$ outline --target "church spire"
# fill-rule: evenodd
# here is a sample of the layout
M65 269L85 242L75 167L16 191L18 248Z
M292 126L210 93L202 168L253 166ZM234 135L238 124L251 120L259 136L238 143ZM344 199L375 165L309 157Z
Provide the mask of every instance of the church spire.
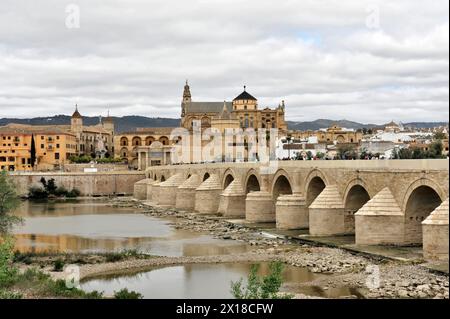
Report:
M72 113L72 118L81 118L81 114L79 113L77 103L75 106L75 110L73 114Z
M184 87L183 96L183 101L186 102L190 102L191 98L191 94L190 89L188 82L188 80L186 80L186 83Z

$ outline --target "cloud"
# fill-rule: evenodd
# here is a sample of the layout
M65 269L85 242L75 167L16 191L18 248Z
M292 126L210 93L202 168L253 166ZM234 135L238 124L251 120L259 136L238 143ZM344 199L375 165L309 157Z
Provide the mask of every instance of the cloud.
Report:
M0 16L0 117L28 117L71 113L76 102L84 115L106 114L108 108L113 115L136 115L170 117L179 117L182 88L185 78L189 79L194 100L228 100L239 94L245 83L250 92L258 98L260 106L276 106L282 99L286 100L288 120L313 120L317 118L347 119L364 122L383 123L393 119L401 121L440 121L448 119L449 43L448 1L435 1L425 4L420 1L338 1L334 0L310 1L282 0L278 1L196 0L191 1L157 0L145 1L131 0L125 1L75 0L70 2L80 7L80 29L66 28L66 3L55 0L26 1L22 0L3 0ZM376 28L369 21L377 21Z

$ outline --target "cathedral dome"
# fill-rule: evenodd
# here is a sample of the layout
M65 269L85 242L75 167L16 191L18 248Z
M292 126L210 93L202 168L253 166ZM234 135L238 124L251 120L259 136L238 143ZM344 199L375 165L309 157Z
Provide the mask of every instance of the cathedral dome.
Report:
M242 100L254 100L254 101L258 100L246 91L246 87L244 85L244 91L239 95L235 98L234 97L233 101Z

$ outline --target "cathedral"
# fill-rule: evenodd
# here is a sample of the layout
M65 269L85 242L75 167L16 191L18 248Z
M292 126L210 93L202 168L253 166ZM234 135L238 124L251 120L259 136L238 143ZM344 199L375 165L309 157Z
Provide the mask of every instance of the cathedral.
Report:
M194 121L200 121L202 129L212 127L221 128L239 128L246 129L246 128L263 129L277 128L282 132L287 132L287 125L285 121L285 105L283 100L274 110L267 107L263 109L258 109L258 100L247 91L244 85L244 91L231 101L215 102L201 102L193 101L191 94L190 87L187 81L184 88L181 106L181 127L192 130Z

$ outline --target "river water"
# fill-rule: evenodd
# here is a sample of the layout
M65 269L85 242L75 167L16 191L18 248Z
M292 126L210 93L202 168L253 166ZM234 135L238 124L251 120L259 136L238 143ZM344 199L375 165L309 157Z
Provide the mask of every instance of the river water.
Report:
M25 224L13 230L17 239L16 249L22 252L94 252L117 251L128 249L135 249L148 254L168 256L184 256L217 255L244 252L250 248L247 244L226 240L216 239L206 234L174 229L171 225L172 220L149 217L145 215L139 210L135 208L110 206L107 202L101 199L93 200L56 201L42 203L24 202L15 214L25 218Z
M237 241L216 239L207 234L176 229L171 226L173 220L150 217L143 214L139 209L126 207L113 207L104 199L53 201L42 203L24 202L15 214L24 217L25 223L14 230L16 241L16 249L23 252L95 252L118 251L126 249L135 249L148 254L168 256L187 256L216 255L247 252L251 249L249 245ZM230 283L247 277L251 267L249 263L226 264L194 264L156 268L143 272L98 277L82 283L82 288L87 291L98 290L110 295L123 288L140 292L146 298L231 298ZM316 286L305 286L301 284L328 275L314 274L303 268L286 266L283 275L285 282L283 289L313 296L332 297L359 295L357 291L344 287L332 289L326 289ZM268 263L261 263L260 274L268 273Z

